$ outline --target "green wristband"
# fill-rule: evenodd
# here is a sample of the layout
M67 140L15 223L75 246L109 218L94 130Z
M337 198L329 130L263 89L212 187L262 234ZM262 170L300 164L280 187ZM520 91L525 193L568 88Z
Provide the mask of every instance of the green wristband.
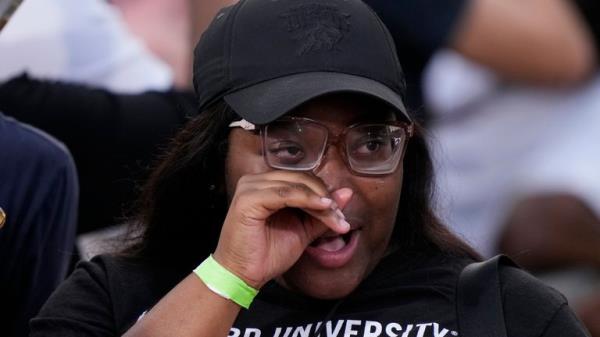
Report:
M194 272L205 284L209 289L218 295L234 302L247 310L255 297L259 291L248 285L241 279L222 266L221 266L211 255L195 269Z

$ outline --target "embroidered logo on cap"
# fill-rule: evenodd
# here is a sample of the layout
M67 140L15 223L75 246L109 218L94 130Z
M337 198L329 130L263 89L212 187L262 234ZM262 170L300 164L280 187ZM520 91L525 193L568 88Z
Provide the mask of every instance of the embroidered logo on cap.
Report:
M315 4L305 4L294 7L280 16L284 21L287 31L293 34L293 39L299 42L300 46L297 52L299 56L324 50L329 51L338 50L336 47L350 30L350 15L342 12L336 7L331 5Z

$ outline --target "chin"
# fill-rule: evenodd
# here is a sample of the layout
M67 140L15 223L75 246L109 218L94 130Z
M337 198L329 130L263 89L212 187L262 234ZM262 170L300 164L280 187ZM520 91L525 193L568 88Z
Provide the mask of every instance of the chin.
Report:
M332 284L321 288L303 289L300 291L307 296L317 299L327 300L331 300L340 299L345 297L352 293L356 288L359 284L347 286L341 286L334 284Z
M281 285L286 288L313 298L327 300L333 300L342 298L347 296L356 289L364 278L364 272L345 270L313 271L307 271L300 269L293 268L276 281Z

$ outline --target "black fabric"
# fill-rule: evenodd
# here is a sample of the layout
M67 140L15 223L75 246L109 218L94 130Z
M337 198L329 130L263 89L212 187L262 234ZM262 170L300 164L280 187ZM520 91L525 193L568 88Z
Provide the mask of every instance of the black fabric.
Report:
M157 152L185 121L188 116L196 113L193 94L173 91L163 93L151 92L133 95L121 95L79 85L31 79L26 76L21 76L0 85L0 110L16 119L44 130L64 143L72 153L79 173L81 193L78 232L84 232L115 224L123 213L124 203L133 199L136 180L140 180Z
M485 261L473 263L465 267L459 276L457 288L457 316L459 328L463 336L467 337L471 336L506 337L506 330L502 303L502 299L499 275L499 269L504 265L516 266L511 260L504 256L499 255Z
M385 258L356 291L341 302L316 300L292 293L271 282L263 288L249 310L241 312L230 332L230 337L291 337L309 336L318 326L325 324L321 336L358 336L449 337L459 335L457 331L455 304L457 276L464 266L473 261L440 255L430 256L405 256L399 252ZM168 270L157 270L129 260L104 256L96 258L90 263L82 263L69 280L60 287L43 308L39 316L31 322L32 336L119 336L135 323L139 316L151 307L185 275L176 275ZM577 320L568 308L563 297L518 268L504 268L500 278L506 315L508 336L517 337L586 336ZM322 322L336 304L340 304L330 320Z
M550 288L531 275L517 268L509 267L501 270L501 284L507 332L508 337L521 336L522 328L526 327L528 331L535 331L537 336L568 336L572 337L589 336L587 331L568 306L566 299L554 289Z
M269 123L287 112L292 108L315 97L342 91L356 91L385 100L401 111L405 110L403 104L397 104L403 92L403 74L390 36L378 16L360 0L306 0L282 1L241 0L232 6L222 9L204 33L194 52L194 84L201 108L207 107L224 97L236 112L250 122L257 124ZM289 75L301 80L302 86L298 83L282 84ZM328 78L305 76L310 73L326 74ZM339 78L338 74L353 75ZM242 92L246 90L253 90L246 94ZM391 96L395 96L394 100L387 100Z
M28 320L36 315L43 304L53 291L66 276L74 244L77 214L78 186L73 160L63 145L40 131L0 114L0 206L6 213L6 224L0 231L0 336L28 336Z
M407 88L406 103L409 109L414 112L418 112L421 119L426 118L422 107L421 77L424 69L434 52L447 44L452 37L456 25L459 21L466 5L467 0L448 0L444 1L432 0L365 0L377 13L390 31L396 45L398 56L406 77Z

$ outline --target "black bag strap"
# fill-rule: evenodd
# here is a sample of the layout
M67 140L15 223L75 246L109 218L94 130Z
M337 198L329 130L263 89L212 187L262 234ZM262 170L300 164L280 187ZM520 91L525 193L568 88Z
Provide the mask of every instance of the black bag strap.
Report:
M503 312L502 300L499 276L499 269L501 265L506 265L517 266L514 262L504 255L498 255L488 260L467 265L460 273L457 288L457 316L459 331L461 337L507 337L506 329Z

